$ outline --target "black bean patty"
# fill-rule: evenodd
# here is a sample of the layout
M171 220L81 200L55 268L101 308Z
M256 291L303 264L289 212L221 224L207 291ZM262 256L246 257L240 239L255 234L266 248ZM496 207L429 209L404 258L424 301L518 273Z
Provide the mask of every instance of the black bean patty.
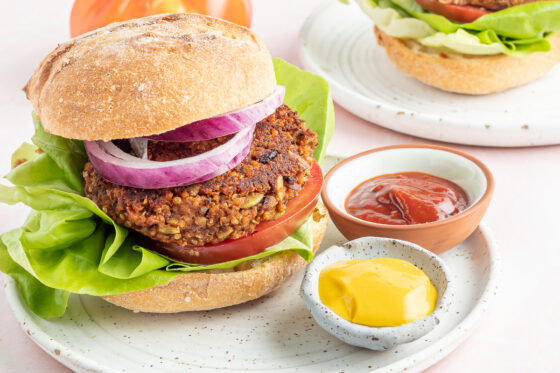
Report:
M209 243L217 243L227 239L236 239L252 233L259 222L277 218L284 212L288 201L296 196L307 180L313 160L313 151L317 145L317 137L315 133L305 128L305 123L299 119L296 112L283 105L274 113L257 124L249 155L235 168L209 181L188 186L149 190L117 185L106 181L97 174L90 162L86 163L83 174L85 181L84 189L87 197L91 199L106 213L119 224L137 231L158 241L175 243L184 246L199 246ZM152 142L149 146L149 158L156 161L164 161L195 155L211 149L226 141L229 137L201 142L177 143Z

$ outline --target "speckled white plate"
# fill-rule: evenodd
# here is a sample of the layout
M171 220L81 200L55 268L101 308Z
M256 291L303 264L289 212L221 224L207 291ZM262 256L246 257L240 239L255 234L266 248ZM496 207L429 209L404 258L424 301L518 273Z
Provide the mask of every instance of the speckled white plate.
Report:
M416 341L382 352L376 352L347 345L332 336L318 326L298 294L303 272L298 275L274 293L243 305L214 311L176 314L147 314L133 313L91 296L71 296L67 313L59 319L44 320L31 313L24 304L15 282L10 279L5 283L8 301L22 327L33 340L53 357L77 372L183 372L192 370L201 371L325 371L380 372L419 371L435 363L454 349L467 337L497 291L498 254L496 245L488 229L481 226L462 244L442 255L456 287L455 301L446 316L434 330ZM321 248L326 248L346 241L331 223ZM324 169L332 167L339 159L328 156Z
M302 62L306 68L325 77L331 85L333 96L336 102L359 117L387 128L412 135L442 141L474 145L497 146L532 146L560 143L560 126L558 122L560 107L557 103L558 89L560 82L560 66L531 84L501 93L484 96L471 96L449 93L428 86L399 72L388 59L383 48L377 45L373 32L373 23L354 2L349 7L335 0L328 0L307 19L300 33L300 52Z

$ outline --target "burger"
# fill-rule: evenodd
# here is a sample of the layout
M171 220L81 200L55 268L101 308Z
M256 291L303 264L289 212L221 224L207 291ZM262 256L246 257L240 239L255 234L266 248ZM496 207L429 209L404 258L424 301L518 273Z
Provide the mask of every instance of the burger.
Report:
M466 94L485 94L502 91L528 83L543 75L560 62L560 1L518 0L356 0L361 8L375 23L374 29L378 44L384 47L389 58L399 70L429 85L448 91Z
M90 294L137 312L173 312L214 309L250 301L272 291L311 260L325 233L328 217L318 198L322 183L320 163L333 128L333 108L328 85L323 79L272 57L264 45L249 29L222 20L195 14L168 14L116 23L57 46L37 68L24 90L33 105L35 129L33 144L24 144L13 154L13 169L6 177L14 186L0 186L0 201L11 204L22 202L33 209L22 227L2 234L0 241L0 270L15 278L29 308L42 317L55 317L64 314L70 293Z

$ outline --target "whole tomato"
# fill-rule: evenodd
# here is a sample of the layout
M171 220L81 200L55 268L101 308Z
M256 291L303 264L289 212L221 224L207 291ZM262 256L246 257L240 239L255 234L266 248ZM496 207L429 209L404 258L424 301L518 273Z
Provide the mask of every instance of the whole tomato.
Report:
M113 22L117 22L156 14L184 12L196 13L215 16L250 28L252 13L251 0L76 0L72 9L70 23L70 35L74 37L106 25Z

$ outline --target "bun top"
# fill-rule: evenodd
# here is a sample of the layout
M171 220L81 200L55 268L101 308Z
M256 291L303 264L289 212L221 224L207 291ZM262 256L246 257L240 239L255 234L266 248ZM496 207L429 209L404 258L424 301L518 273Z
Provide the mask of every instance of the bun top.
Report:
M247 28L212 17L193 14L168 14L148 17L110 25L60 45L43 60L24 89L47 132L67 138L86 140L108 140L152 135L165 132L195 121L215 116L253 104L272 94L276 83L271 57L263 43Z

